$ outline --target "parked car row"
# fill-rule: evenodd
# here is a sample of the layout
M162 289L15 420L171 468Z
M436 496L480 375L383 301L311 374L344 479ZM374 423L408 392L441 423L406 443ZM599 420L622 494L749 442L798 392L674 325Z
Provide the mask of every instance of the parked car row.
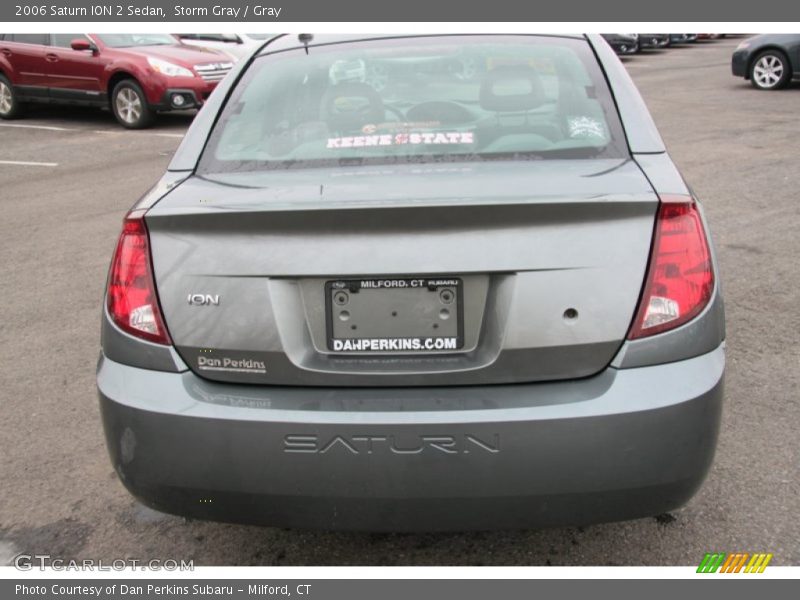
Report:
M739 44L732 55L731 68L733 75L750 81L755 88L762 90L777 90L785 87L794 79L800 79L800 34L764 34L745 39ZM623 34L615 33L601 35L618 55L634 54L645 48L664 48L674 44L690 43L698 40L722 38L726 34Z
M630 34L615 33L611 34L602 34L602 37L610 44L617 54L624 55L637 53L643 49L656 49L665 48L675 44L681 44L694 42L699 39L713 39L724 37L726 34L668 34L644 33Z
M29 102L108 107L123 127L137 129L150 126L159 112L200 108L216 86L233 67L234 63L266 43L275 34L0 34L0 119L20 118ZM782 88L800 73L800 34L771 34L750 38L740 43L732 57L732 74L751 81L756 88L767 90ZM413 65L417 76L434 73L463 82L473 81L509 58L482 61L467 50L442 57L433 57ZM357 63L337 63L329 75L341 81L365 83L378 93L385 88L392 72L408 70L409 62L385 57ZM724 34L602 34L617 54L633 54L644 48L664 48L672 45L719 37Z

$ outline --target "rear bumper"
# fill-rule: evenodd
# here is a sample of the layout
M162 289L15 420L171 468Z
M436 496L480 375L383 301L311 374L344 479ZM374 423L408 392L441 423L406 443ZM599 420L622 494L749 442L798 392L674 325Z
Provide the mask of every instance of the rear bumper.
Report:
M724 365L724 346L706 355L665 365L619 370L611 368L592 378L570 382L500 386L360 389L263 387L211 383L188 373L166 373L125 366L101 357L97 375L100 403L110 457L119 477L131 493L153 508L196 518L306 528L381 530L460 530L571 525L635 518L662 513L684 504L701 484L713 458L721 412Z

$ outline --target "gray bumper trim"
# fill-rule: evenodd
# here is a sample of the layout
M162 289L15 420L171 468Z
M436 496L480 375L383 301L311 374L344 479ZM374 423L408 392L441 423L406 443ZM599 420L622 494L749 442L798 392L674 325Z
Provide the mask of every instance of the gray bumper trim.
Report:
M112 462L126 487L144 502L158 509L200 518L313 528L388 530L479 529L589 523L657 514L684 504L701 483L712 461L721 413L724 347L702 356L665 365L617 371L613 369L581 381L523 385L438 388L323 389L253 387L210 383L193 375L148 371L101 360L98 376L102 413Z

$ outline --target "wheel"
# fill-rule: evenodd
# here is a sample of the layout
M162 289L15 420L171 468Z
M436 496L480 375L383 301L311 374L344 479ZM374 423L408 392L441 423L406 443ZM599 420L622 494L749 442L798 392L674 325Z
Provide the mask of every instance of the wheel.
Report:
M638 39L635 39L632 43L628 44L623 44L621 47L623 54L638 54L641 50L641 45Z
M123 127L131 129L141 129L150 126L155 118L155 112L149 105L142 89L136 81L127 79L118 83L112 91L111 108L117 120Z
M12 119L17 117L21 114L22 106L16 94L10 81L4 76L0 75L0 118L5 119Z
M791 76L791 72L787 58L782 52L775 50L768 50L759 54L753 61L750 68L750 78L752 85L758 89L765 90L779 89L786 86Z

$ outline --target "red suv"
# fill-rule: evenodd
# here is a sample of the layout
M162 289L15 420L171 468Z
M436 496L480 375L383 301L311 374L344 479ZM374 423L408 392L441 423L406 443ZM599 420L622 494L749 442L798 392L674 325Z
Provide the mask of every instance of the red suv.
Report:
M144 128L152 123L157 112L200 107L218 83L233 66L228 56L218 51L186 46L169 34L152 33L148 34L0 34L0 118L7 119L17 117L26 102L41 102L109 107L119 122L126 128Z

